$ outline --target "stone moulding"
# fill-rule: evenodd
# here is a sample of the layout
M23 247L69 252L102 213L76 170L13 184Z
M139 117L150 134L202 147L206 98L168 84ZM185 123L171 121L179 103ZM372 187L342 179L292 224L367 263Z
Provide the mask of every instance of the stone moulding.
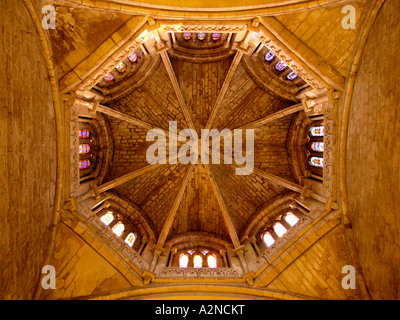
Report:
M259 39L264 45L275 53L277 57L293 70L294 72L311 86L319 93L325 92L327 89L323 84L314 77L307 72L304 68L286 53L280 44L269 37L261 31L258 37Z
M96 236L104 239L111 245L113 249L117 251L125 257L129 261L135 265L139 270L146 267L142 258L135 250L131 248L120 238L115 235L110 228L106 227L102 221L98 217L94 215L92 211L81 203L78 206L78 211L81 217L85 219L87 224L88 223L96 229Z
M157 278L215 278L219 279L223 278L224 279L241 279L238 271L232 268L214 268L216 269L208 268L187 268L167 267L163 267L157 276Z
M232 32L246 32L244 31L255 32L259 41L270 49L283 61L316 91L320 94L328 90L323 83L317 79L311 74L299 63L294 59L285 51L283 46L277 41L268 36L267 31L264 32L262 28L256 30L251 25L251 21L245 20L246 21L231 22L231 24L222 24L219 22L214 22L207 21L201 24L197 21L189 22L183 22L163 20L156 21L156 20L149 18L153 21L152 25L148 22L137 32L126 45L120 48L117 52L112 55L90 76L83 83L79 89L84 91L88 91L100 81L103 76L114 69L119 62L127 58L130 53L138 48L144 41L143 37L140 37L146 29L149 32L157 30L167 32Z
M194 24L192 25L171 23L173 24L161 23L159 31L172 32L237 32L246 31L247 27L246 23L242 25L235 24L237 25L220 25L222 24L213 25L208 22L207 24Z
M291 240L295 238L301 230L308 226L313 220L313 219L308 216L304 216L306 217L301 218L298 224L294 228L287 231L287 233L280 238L278 238L272 247L265 249L262 253L257 259L257 264L259 268L266 263Z

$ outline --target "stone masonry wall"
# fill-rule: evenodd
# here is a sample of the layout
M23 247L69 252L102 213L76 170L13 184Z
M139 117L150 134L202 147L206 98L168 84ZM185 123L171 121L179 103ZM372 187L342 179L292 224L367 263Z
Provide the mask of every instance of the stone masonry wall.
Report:
M2 0L0 4L0 58L1 62L0 73L1 77L0 86L0 202L0 299L31 299L37 286L50 238L50 230L55 189L56 171L56 136L53 105L47 69L37 31L27 10L22 1Z
M400 224L398 212L400 205L399 185L400 181L400 138L400 116L399 109L400 89L397 83L400 76L400 68L398 64L398 53L400 49L400 2L396 0L387 0L381 10L370 33L361 63L355 87L350 117L347 155L347 163L349 202L349 213L352 223L359 259L365 275L368 288L374 299L400 299L399 279L400 239Z

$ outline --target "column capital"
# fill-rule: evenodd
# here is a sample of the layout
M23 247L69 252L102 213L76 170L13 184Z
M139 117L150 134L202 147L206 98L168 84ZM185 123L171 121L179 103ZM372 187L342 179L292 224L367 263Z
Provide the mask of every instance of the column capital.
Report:
M254 284L254 279L255 275L253 271L243 274L241 278L246 281L247 284L251 286Z
M233 250L234 253L238 255L240 255L244 254L246 250L245 251L245 246L243 245L234 249Z
M148 270L144 270L143 273L143 281L144 285L147 285L151 283L156 277L156 275L152 272Z

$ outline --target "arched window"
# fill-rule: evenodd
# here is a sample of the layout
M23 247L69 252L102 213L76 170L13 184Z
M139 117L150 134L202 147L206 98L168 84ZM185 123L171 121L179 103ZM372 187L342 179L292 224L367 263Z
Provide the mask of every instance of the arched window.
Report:
M90 131L86 129L82 129L80 130L79 131L79 138L80 138L84 139L89 138L90 134Z
M202 256L197 254L197 255L194 256L193 260L194 268L202 268L202 264L203 260Z
M310 164L315 167L322 168L324 167L324 159L320 157L311 157L310 160Z
M280 237L282 237L287 231L287 230L280 222L276 222L273 227L274 230L276 234Z
M275 241L270 232L265 232L262 237L262 239L267 247L269 248L270 247L275 243Z
M114 219L114 216L112 212L110 210L109 212L102 216L100 219L104 224L108 226Z
M324 126L320 126L316 127L312 127L310 130L310 135L313 137L323 137L324 135Z
M212 40L217 41L220 37L220 33L213 33L212 36Z
M284 71L282 70L286 69L287 66L286 65L283 61L281 61L275 66L276 70L280 71Z
M133 63L137 62L138 58L137 54L134 52L132 54L128 56L129 61Z
M112 230L119 238L123 232L125 228L124 224L120 221L114 226L113 226Z
M188 266L189 261L189 257L185 254L182 254L179 259L179 267L182 268L187 268Z
M214 255L209 255L207 259L207 263L209 268L217 268L217 260Z
M79 163L79 169L81 170L89 168L91 164L89 159L83 159L85 160L80 160Z
M292 72L287 75L287 79L292 81L293 80L294 80L299 77L298 76L293 70Z
M136 235L135 234L131 232L132 233L129 233L125 240L125 244L126 243L131 247L132 247L136 239Z
M105 77L104 78L105 81L109 82L113 82L115 78L115 76L111 73L107 73Z
M79 154L85 154L90 152L90 145L88 144L80 144L79 147Z
M319 152L324 152L324 143L322 142L313 142L311 145L311 149L314 151Z
M183 33L183 38L186 40L190 40L191 38L191 33L190 32L187 32Z
M265 59L267 62L271 62L276 56L272 51L270 51L266 54Z
M125 63L124 62L120 62L116 67L116 68L118 72L123 73L127 71L127 67Z
M197 38L198 36L198 39L202 41L203 40L205 39L206 35L206 33L198 33Z
M285 214L284 219L288 224L292 227L298 223L299 222L299 218L294 214L291 212L289 212Z

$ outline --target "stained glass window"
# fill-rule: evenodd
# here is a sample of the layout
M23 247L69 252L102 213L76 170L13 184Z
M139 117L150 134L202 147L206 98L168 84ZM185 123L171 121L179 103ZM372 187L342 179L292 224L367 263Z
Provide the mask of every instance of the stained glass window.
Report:
M124 62L120 62L116 67L116 68L118 72L123 73L127 71L127 67L125 63Z
M198 33L198 39L200 40L204 40L206 36L206 33Z
M82 129L80 130L79 131L79 138L83 138L84 139L89 137L90 135L90 131L86 129Z
M110 211L104 215L100 218L101 221L108 226L114 219L114 216L112 212Z
M79 147L79 154L84 154L89 153L90 149L90 145L88 144L80 144Z
M209 268L217 268L217 261L214 255L209 255L207 259L207 263Z
M126 243L131 247L132 247L136 239L136 238L135 234L131 232L132 233L129 233L125 240L125 244Z
M293 70L292 72L288 74L287 79L290 80L296 80L294 79L298 78L298 76Z
M287 67L285 63L282 61L281 61L276 65L275 69L276 67L276 70L281 71L282 71Z
M89 167L90 167L91 164L89 159L84 159L86 160L80 160L79 163L79 169L85 169Z
M187 255L186 254L182 254L179 259L179 267L182 268L187 268L188 266L189 259Z
M273 228L276 234L280 237L282 237L287 231L287 229L279 222L278 222L274 224Z
M324 159L319 157L311 157L310 162L311 165L315 167L323 168L324 166Z
M114 226L113 226L112 230L119 238L123 232L125 228L124 224L120 221Z
M297 224L299 220L299 218L291 212L288 212L285 216L285 220L289 225L293 227L293 226Z
M203 258L199 255L195 255L193 259L194 268L202 268L202 266Z
M183 34L183 38L186 40L190 40L191 36L191 33L190 32L186 32Z
M324 143L320 142L313 142L311 145L311 149L314 151L319 152L324 152Z
M106 73L108 74L104 77L104 81L105 80L108 82L113 82L115 78L115 76L111 73Z
M134 52L132 54L128 56L129 61L131 61L133 63L137 62L138 58L137 54Z
M213 33L212 36L212 40L216 41L217 40L220 38L220 33Z
M266 232L264 233L262 238L264 242L267 247L271 247L274 243L275 241L271 234L269 233L271 232Z
M276 55L271 51L270 51L266 54L265 59L266 61L270 62L274 59Z
M310 132L311 136L315 137L319 137L324 136L324 126L319 126L317 127L312 127L310 130Z

